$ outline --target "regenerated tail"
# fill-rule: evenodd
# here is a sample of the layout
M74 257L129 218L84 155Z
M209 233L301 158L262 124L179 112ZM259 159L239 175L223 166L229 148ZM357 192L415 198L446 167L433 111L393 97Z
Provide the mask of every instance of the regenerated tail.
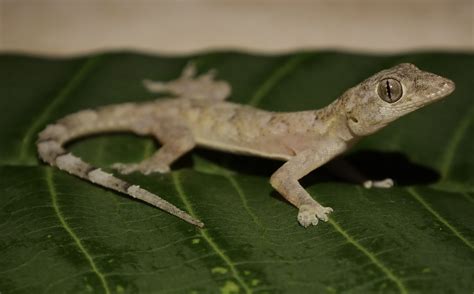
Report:
M105 106L99 115L95 110L85 110L67 116L53 124L49 125L40 133L37 143L38 152L41 159L45 162L69 173L96 184L122 193L150 204L182 219L189 223L203 228L203 223L160 197L136 185L131 184L85 162L81 159L64 149L64 145L68 142L79 137L96 133L119 131L132 131L133 129L125 122L121 123L115 116L120 108L120 106L113 106L116 111L111 111ZM126 108L131 106L126 104L121 106Z

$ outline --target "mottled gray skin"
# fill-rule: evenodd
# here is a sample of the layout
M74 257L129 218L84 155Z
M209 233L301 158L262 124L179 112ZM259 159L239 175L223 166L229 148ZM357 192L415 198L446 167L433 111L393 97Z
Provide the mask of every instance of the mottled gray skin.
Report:
M312 198L300 184L298 180L348 149L362 137L373 133L400 117L446 96L454 90L454 83L448 79L420 70L412 64L401 64L376 74L347 91L338 99L323 109L294 112L272 112L223 101L230 95L230 85L223 81L214 81L214 72L195 77L195 68L191 65L185 68L181 77L171 82L161 82L145 81L145 85L151 92L167 92L174 95L175 99L163 99L141 104L124 104L107 106L94 110L84 110L68 116L49 126L39 135L38 148L40 156L45 162L85 179L142 200L165 210L193 224L202 227L202 223L159 197L137 186L125 182L84 162L62 148L65 143L75 138L97 133L123 131L130 131L140 135L153 135L163 145L152 157L136 164L115 164L114 167L123 173L138 171L147 174L154 172L168 172L172 163L197 145L233 153L253 155L286 161L271 177L270 183L282 196L299 209L298 220L302 226L316 225L319 219L327 222L331 208L322 206ZM389 188L394 184L390 178L382 181L365 181L361 184L368 188L373 187Z

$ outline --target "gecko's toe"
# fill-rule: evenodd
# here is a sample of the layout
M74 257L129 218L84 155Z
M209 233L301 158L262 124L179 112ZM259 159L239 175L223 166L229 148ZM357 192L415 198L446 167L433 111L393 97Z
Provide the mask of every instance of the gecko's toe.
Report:
M327 222L329 218L328 219L328 214L334 210L330 207L326 207L315 204L313 205L302 205L298 213L298 221L302 226L306 228L310 225L314 225L314 226L318 224L318 220L321 220Z
M315 214L308 210L301 210L301 208L298 214L298 222L305 228L311 225L317 225L318 221L318 219Z
M390 178L386 178L386 179L379 181L375 181L373 182L373 186L379 188L390 188L394 186L394 181Z
M157 172L160 173L166 173L170 172L170 167L167 165L155 165L151 166L147 166L140 170L141 172L147 175L153 173Z
M154 93L158 93L167 92L168 90L168 86L166 83L159 81L154 81L146 79L142 81L142 82L145 88L150 92Z
M334 211L333 210L333 209L329 207L325 207L321 206L322 207L317 207L316 213L317 217L325 222L329 221L328 220L328 214Z
M386 179L378 181L369 180L364 182L363 185L365 188L369 189L373 187L376 188L390 188L394 186L394 181L390 178L386 178Z
M328 220L328 214L332 212L334 210L333 209L329 207L324 207L319 205L313 204L315 205L302 205L300 208L298 215L298 221L302 226L307 227L310 225L317 225L318 221L318 219L327 222Z
M119 173L124 174L129 174L137 170L137 164L128 164L120 163L116 163L110 166L112 168L118 171Z

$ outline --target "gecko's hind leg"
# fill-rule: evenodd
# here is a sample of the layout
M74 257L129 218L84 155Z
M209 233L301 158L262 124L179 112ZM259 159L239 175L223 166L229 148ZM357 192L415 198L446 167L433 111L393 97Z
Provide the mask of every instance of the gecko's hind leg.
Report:
M216 70L211 70L203 75L196 76L197 69L193 63L189 63L184 69L181 75L178 79L169 82L146 80L143 81L145 88L152 93L170 93L180 98L203 99L218 100L224 100L230 96L231 90L229 83L219 80L215 80Z
M186 153L195 147L195 142L191 132L187 127L181 124L172 122L164 122L159 124L159 126L153 133L156 138L162 143L162 147L149 158L137 163L126 164L122 163L117 163L111 166L124 174L131 173L137 171L145 174L149 174L154 172L165 173L170 171L170 165Z

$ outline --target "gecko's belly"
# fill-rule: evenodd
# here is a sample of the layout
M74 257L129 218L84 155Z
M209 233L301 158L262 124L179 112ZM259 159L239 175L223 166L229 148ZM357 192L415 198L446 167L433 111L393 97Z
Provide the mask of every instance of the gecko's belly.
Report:
M211 139L201 138L197 137L196 141L198 145L207 148L222 151L230 153L255 156L273 159L287 161L292 157L291 153L283 148L279 148L275 145L271 148L266 147L264 152L261 147L260 143L257 142L253 144L237 144L230 142L225 142Z

